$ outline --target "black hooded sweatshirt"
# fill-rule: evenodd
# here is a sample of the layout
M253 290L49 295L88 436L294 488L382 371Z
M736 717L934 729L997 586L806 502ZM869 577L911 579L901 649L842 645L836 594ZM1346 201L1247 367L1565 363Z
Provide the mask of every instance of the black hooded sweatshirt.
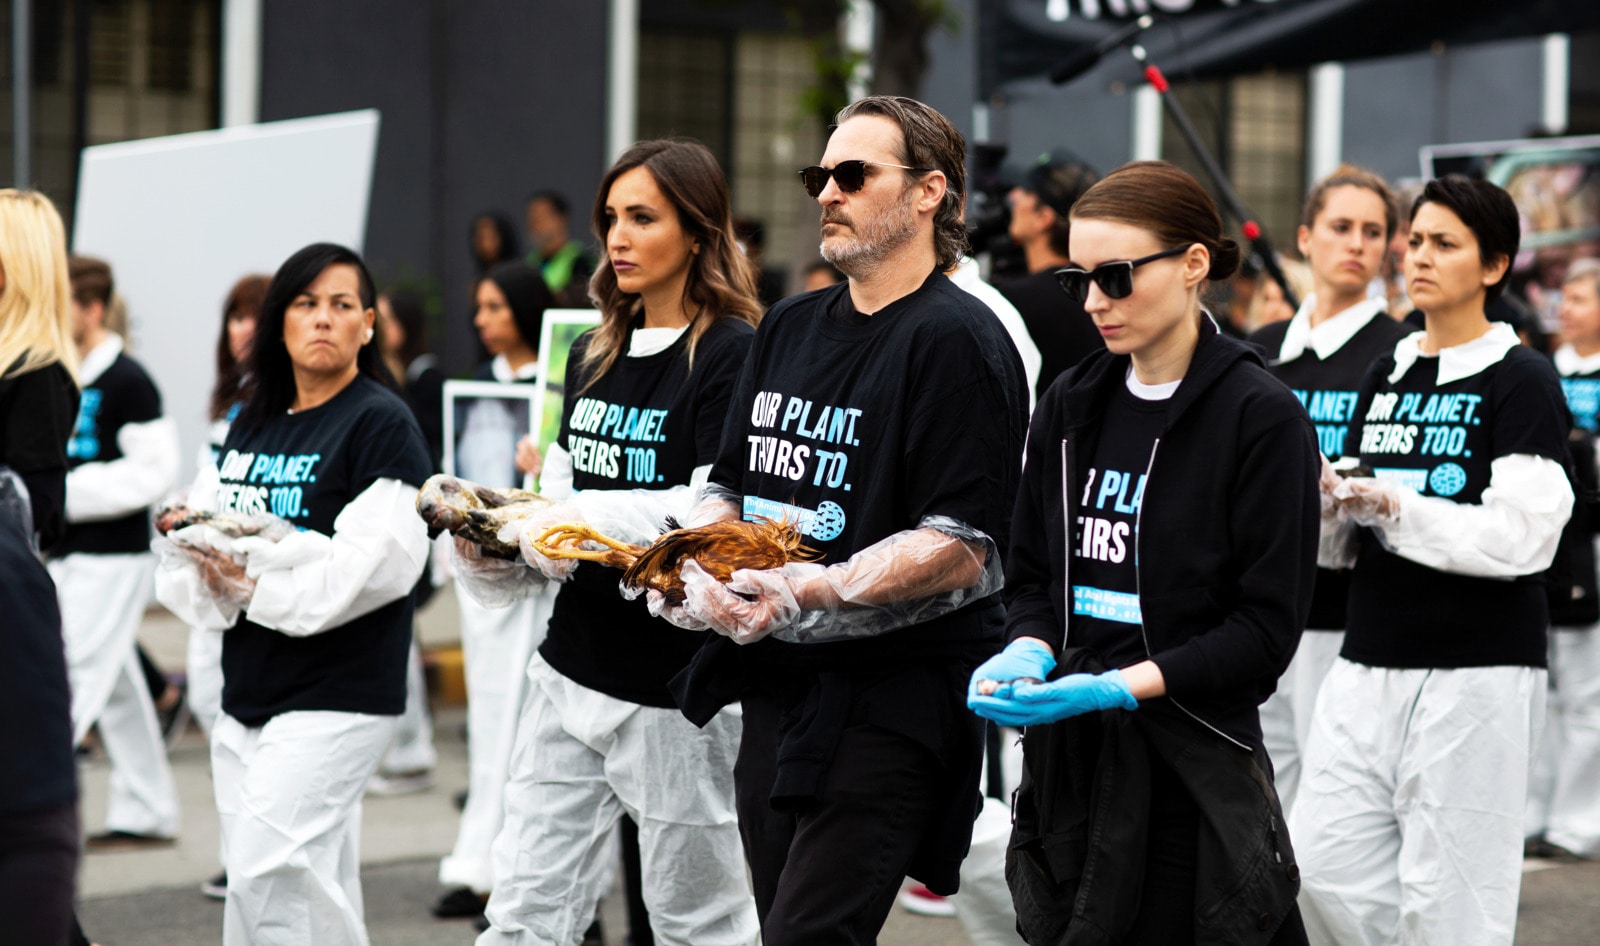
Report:
M1257 707L1274 691L1277 679L1292 657L1307 618L1315 572L1319 525L1319 457L1315 432L1297 397L1266 371L1257 349L1219 333L1212 320L1206 318L1188 372L1167 404L1163 425L1150 456L1133 544L1143 625L1130 625L1163 675L1170 701L1235 743L1255 747L1262 741ZM1024 471L1015 509L1006 578L1007 640L1036 636L1062 651L1067 647L1072 532L1087 471L1082 467L1095 453L1109 399L1124 386L1131 359L1098 351L1064 374L1038 404L1030 426Z

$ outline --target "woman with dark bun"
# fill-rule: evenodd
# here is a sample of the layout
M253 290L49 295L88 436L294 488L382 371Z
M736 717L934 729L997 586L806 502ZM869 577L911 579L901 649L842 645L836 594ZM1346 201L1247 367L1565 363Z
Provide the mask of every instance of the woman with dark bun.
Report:
M1489 321L1484 309L1500 296L1521 241L1517 207L1505 191L1487 182L1452 176L1429 182L1412 208L1404 270L1408 295L1425 317L1426 330L1410 335L1373 363L1359 393L1343 453L1359 460L1364 476L1325 476L1323 565L1351 568L1345 640L1315 702L1292 825L1304 859L1306 925L1318 942L1361 944L1397 943L1511 944L1516 926L1530 761L1545 716L1548 612L1545 578L1573 504L1567 442L1571 424L1558 375L1548 359L1521 345L1511 325Z
M1318 457L1314 430L1297 399L1267 373L1255 349L1222 334L1199 300L1206 282L1229 278L1240 258L1209 197L1192 177L1169 163L1136 161L1113 172L1086 192L1070 213L1070 265L1057 272L1063 288L1082 303L1108 346L1061 375L1033 414L1007 565L1007 648L974 671L967 702L981 716L1024 729L1025 762L1006 871L1024 938L1031 943L1305 943L1296 903L1297 873L1261 734L1258 710L1293 654L1306 617L1316 558Z

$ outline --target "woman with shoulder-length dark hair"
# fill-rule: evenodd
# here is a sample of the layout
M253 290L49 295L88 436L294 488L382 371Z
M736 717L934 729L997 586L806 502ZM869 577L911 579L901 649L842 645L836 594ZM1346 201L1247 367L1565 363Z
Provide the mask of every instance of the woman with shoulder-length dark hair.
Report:
M1256 712L1293 654L1306 617L1316 558L1318 456L1313 428L1297 399L1267 373L1255 348L1221 334L1199 300L1206 282L1229 278L1240 259L1209 196L1189 174L1164 162L1136 162L1117 169L1086 192L1070 211L1070 265L1057 273L1064 289L1082 302L1108 346L1064 374L1041 400L1031 422L1006 574L1008 647L974 672L967 702L978 714L1024 728L1025 775L1018 791L1007 875L1025 939L1038 943L1302 943L1306 937L1295 904L1297 876Z
M1351 568L1346 640L1317 697L1291 824L1303 858L1307 928L1321 941L1362 944L1391 943L1510 944L1515 934L1531 754L1544 721L1549 611L1544 578L1573 505L1567 441L1571 424L1558 375L1548 359L1521 345L1512 326L1490 321L1484 311L1502 292L1521 240L1517 207L1503 189L1484 181L1451 176L1429 182L1412 208L1404 270L1408 295L1424 315L1426 329L1402 339L1372 365L1362 386L1343 454L1359 460L1367 475L1343 479L1326 474L1323 565Z
M158 573L158 595L167 606L192 623L225 629L222 710L211 734L213 776L228 871L223 943L241 945L367 944L358 871L361 796L403 712L413 589L428 555L427 529L415 512L416 491L432 470L422 436L373 346L375 292L361 257L338 245L316 243L293 254L275 274L263 300L250 358L251 394L228 433L218 467L202 473L190 494L190 506L236 516L273 514L295 527L276 543L260 538L238 539L200 575L197 569L169 568Z
M759 936L755 908L745 872L733 796L733 766L741 731L738 710L723 712L702 729L688 723L675 707L667 682L686 665L705 638L650 616L644 600L626 600L618 590L619 572L599 564L550 561L524 542L524 557L534 572L563 582L556 597L546 638L530 665L501 830L493 849L495 887L485 912L492 926L479 943L577 942L590 923L607 873L607 838L624 812L638 824L644 891L656 942L678 946L750 946ZM528 528L527 539L549 523L583 520L624 541L651 541L667 515L687 513L691 486L703 484L717 452L730 395L760 314L751 267L735 245L725 177L708 149L690 141L646 141L629 148L605 174L595 202L592 227L607 251L589 286L602 314L602 324L578 338L570 355L561 437L544 459L541 492L567 501Z

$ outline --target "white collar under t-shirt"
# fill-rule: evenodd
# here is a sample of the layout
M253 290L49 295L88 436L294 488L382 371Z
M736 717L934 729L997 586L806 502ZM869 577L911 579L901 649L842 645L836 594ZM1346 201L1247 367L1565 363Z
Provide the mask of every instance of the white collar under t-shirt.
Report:
M1587 375L1600 371L1600 351L1585 357L1580 355L1570 343L1561 345L1555 352L1553 358L1557 370L1562 376Z
M1301 356L1308 347L1313 350L1319 359L1326 360L1337 352L1375 317L1385 311L1385 300L1376 298L1365 299L1343 310L1313 327L1310 317L1316 303L1316 295L1308 295L1289 323L1277 359L1278 363L1293 361Z
M1521 344L1520 338L1509 324L1502 322L1493 322L1489 331L1475 339L1461 344L1441 349L1435 357L1439 358L1437 384L1442 385L1478 374L1504 358L1507 352ZM1418 359L1424 356L1419 348L1427 333L1420 331L1399 340L1394 351L1395 367L1388 379L1391 384L1397 382Z

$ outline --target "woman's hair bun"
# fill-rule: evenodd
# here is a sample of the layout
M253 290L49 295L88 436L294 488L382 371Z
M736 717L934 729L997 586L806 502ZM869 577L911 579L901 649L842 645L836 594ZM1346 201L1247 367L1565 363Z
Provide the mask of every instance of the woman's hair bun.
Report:
M1238 268L1241 258L1241 250L1237 242L1225 236L1211 254L1211 263L1207 278L1212 281L1225 280L1234 274Z

